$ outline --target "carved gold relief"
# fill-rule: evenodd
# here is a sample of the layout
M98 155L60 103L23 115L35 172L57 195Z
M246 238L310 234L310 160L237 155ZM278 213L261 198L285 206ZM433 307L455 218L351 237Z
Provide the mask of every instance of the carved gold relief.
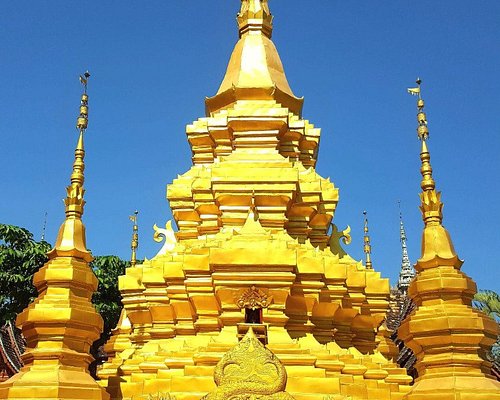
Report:
M254 310L260 308L267 308L271 302L272 298L273 297L269 298L267 294L262 291L254 286L253 286L245 292L243 294L237 302L238 307L242 308L248 308Z
M287 383L287 376L285 368L272 352L264 347L256 337L251 327L247 334L238 345L224 355L221 361L217 364L214 374L214 379L218 389L202 399L206 400L293 400L293 397L284 391Z

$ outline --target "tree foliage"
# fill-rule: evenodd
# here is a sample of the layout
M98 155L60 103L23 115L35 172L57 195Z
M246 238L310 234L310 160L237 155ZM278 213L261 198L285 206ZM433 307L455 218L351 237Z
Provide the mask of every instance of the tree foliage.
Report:
M29 231L20 227L4 224L0 224L0 327L7 321L13 321L16 317L38 294L32 282L34 273L48 261L46 254L52 246L44 241L37 242ZM124 274L129 263L116 256L96 256L90 265L98 279L98 288L91 299L104 321L104 327L101 336L92 346L92 354L98 357L98 350L109 338L112 330L117 324L122 307L120 294L118 288L118 276Z
M496 292L489 290L481 290L474 296L473 303L474 307L480 310L498 322L500 321L500 296Z
M492 318L498 323L500 323L500 296L496 292L489 290L480 290L474 297L473 302L473 306ZM499 365L500 365L500 336L497 341L493 346L491 350L490 356L492 361Z
M7 321L15 319L16 315L22 311L37 295L36 290L32 283L33 275L47 260L46 254L50 249L50 244L44 241L37 242L29 231L23 228L11 225L4 224L0 224L0 327Z
M110 332L116 325L118 321L122 307L121 298L118 288L118 277L124 273L130 262L121 260L118 256L96 256L90 265L98 279L99 284L97 290L92 297L92 301L96 308L103 318L104 322L104 326L103 333L109 337Z
M117 325L123 306L121 302L121 296L118 287L118 277L124 274L126 269L129 265L129 261L124 261L116 256L96 256L90 265L94 272L98 280L98 287L92 298L93 303L103 319L104 323L103 330L99 338L95 341L91 347L91 353L95 360L89 367L90 373L95 376L97 366L104 358L101 348L107 341L110 338L112 329Z

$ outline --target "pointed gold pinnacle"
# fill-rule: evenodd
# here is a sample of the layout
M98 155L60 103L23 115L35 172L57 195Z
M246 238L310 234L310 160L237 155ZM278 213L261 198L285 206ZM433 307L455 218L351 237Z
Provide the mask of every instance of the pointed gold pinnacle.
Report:
M84 181L84 171L85 167L84 160L85 155L84 144L84 134L88 124L88 105L87 84L90 75L87 71L80 79L84 87L84 91L81 97L81 102L79 115L77 119L77 128L79 131L79 136L75 152L75 159L73 164L73 168L71 176L71 184L67 188L67 196L65 200L66 209L65 210L67 218L75 218L80 219L83 214L83 210L85 202L83 197L85 192L83 187Z
M366 255L366 268L369 269L373 269L371 258L371 245L370 241L368 224L367 211L363 211L363 215L365 216L364 225L364 252Z
M131 259L130 263L131 267L134 267L137 263L137 258L138 238L138 226L137 221L139 212L136 210L133 215L129 217L130 219L133 223L133 231L131 243Z
M418 86L407 90L411 95L418 95L417 106L417 118L418 124L417 131L418 137L422 143L420 156L421 162L421 170L422 179L421 183L422 193L420 194L421 202L420 208L422 212L423 218L425 224L441 224L443 218L442 213L443 204L441 201L441 193L435 190L436 186L432 174L433 170L430 161L430 153L428 149L427 142L429 135L427 119L424 109L425 103L421 96L421 81L419 77L416 82Z
M273 18L271 14L267 0L242 0L241 9L237 16L237 18L239 29L240 37L244 34L250 32L259 32L270 38L271 37L273 28L272 23Z

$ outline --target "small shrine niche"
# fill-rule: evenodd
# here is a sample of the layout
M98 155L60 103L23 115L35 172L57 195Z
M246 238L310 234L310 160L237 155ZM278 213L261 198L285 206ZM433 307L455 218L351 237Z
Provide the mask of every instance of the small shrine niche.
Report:
M261 308L253 309L249 308L245 308L245 323L248 324L261 324L262 322L262 310Z
M247 333L250 327L252 328L256 336L264 345L267 344L267 326L263 320L263 309L268 307L271 301L267 294L254 286L245 291L237 302L238 307L245 310L245 322L238 324L238 338L241 340Z

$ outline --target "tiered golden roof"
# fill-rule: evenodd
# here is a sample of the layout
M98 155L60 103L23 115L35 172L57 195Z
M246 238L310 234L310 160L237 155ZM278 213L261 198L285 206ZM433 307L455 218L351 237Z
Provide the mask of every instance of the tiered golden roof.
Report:
M272 18L266 0L244 0L238 17L239 38L220 89L215 97L206 100L207 115L187 127L187 136L193 152L193 166L168 186L167 195L179 230L155 228L155 237L164 236L169 241L154 258L128 270L119 281L125 312L115 335L106 348L115 354L98 373L113 399L139 398L160 392L172 394L178 400L199 399L211 392L213 397L225 390L214 383L214 370L226 352L234 348L249 329L283 364L288 376L284 391L297 400L316 399L373 398L400 399L408 390L411 378L377 350L376 331L383 319L388 305L389 281L349 256L337 242L342 238L349 239L349 229L330 231L338 199L338 190L331 181L320 176L314 169L318 152L320 130L301 117L302 100L295 97L288 84L276 49L271 40ZM128 340L131 347L123 349Z
M27 344L26 351L22 357L25 366L19 373L0 385L0 399L44 399L48 400L69 399L109 399L109 395L89 374L88 367L93 358L89 353L91 344L100 336L103 325L102 319L89 300L97 287L97 279L89 266L92 256L86 247L85 228L81 218L84 210L84 158L85 154L83 137L88 123L88 96L86 92L87 82L90 75L86 73L81 79L85 90L81 98L80 114L77 120L79 136L70 184L67 188L67 195L64 201L66 218L60 228L55 246L48 254L49 261L34 275L34 284L38 292L38 298L18 316L16 323L21 326Z
M443 215L442 210L441 193L436 191L427 143L429 133L420 86L421 81L417 80L418 87L410 89L410 93L417 94L418 122L418 136L422 143L420 156L422 164L421 171L421 209L425 227L422 240L422 254L415 267L418 274L410 285L408 293L417 306L417 310L405 319L398 331L398 335L413 351L417 358L416 367L419 377L411 390L403 399L414 400L500 399L500 383L491 376L491 364L486 358L487 352L496 339L499 332L497 323L481 312L471 307L473 296L477 291L475 282L460 270L463 263L456 254L449 234L442 224Z
M300 116L304 99L296 98L288 83L283 66L275 46L271 39L273 18L270 12L267 0L244 0L237 18L240 39L234 49L223 81L217 93L214 97L206 99L206 113L212 115L218 111L229 108L239 100L274 100L290 110L293 114Z

